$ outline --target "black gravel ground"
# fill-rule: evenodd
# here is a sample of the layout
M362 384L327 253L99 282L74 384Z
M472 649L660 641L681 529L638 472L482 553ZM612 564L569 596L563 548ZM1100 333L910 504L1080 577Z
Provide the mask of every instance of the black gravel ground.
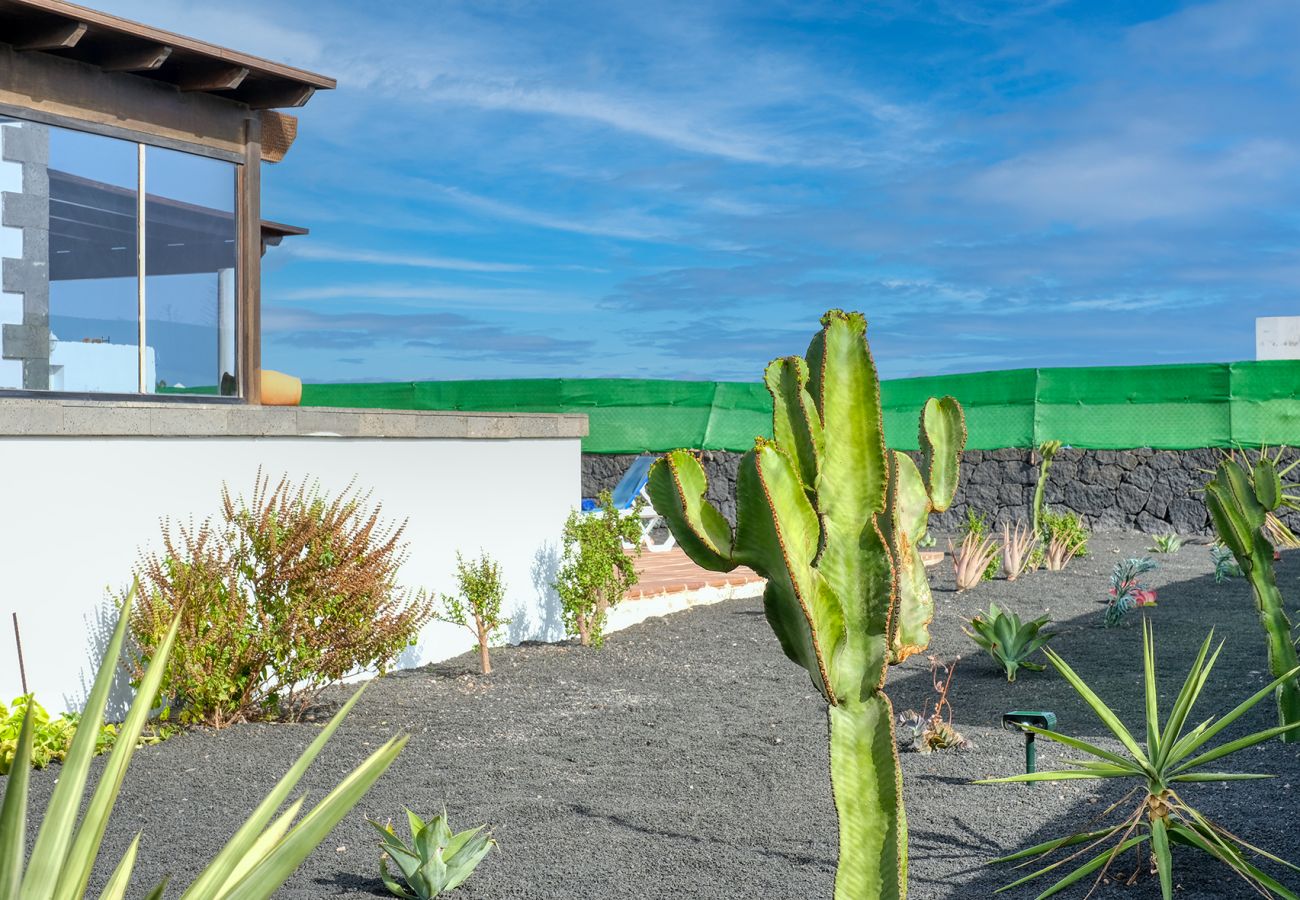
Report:
M383 896L372 833L363 817L402 819L403 804L429 815L446 805L457 828L489 822L500 845L457 896L480 898L830 898L838 840L828 778L824 708L804 672L782 657L754 599L689 610L614 634L601 652L565 645L535 645L495 651L492 677L473 675L471 656L375 681L305 783L315 799L380 742L399 730L413 735L402 757L279 894L290 898ZM975 746L970 750L904 755L912 898L987 898L1009 873L984 867L986 859L1078 828L1120 794L1105 784L971 787L971 779L1023 770L1023 741L997 727L1001 712L1020 707L1052 709L1063 731L1109 746L1100 725L1055 673L1025 673L1011 685L961 632L961 621L994 600L1030 618L1046 610L1061 633L1054 645L1134 729L1141 725L1141 616L1119 629L1100 628L1109 568L1123 556L1143 554L1150 540L1133 534L1094 537L1092 556L1061 573L1039 573L1011 583L999 580L957 596L946 566L935 574L938 611L931 651L944 658L963 655L951 695L958 727ZM309 741L318 725L303 723L189 733L138 752L108 834L99 874L103 878L137 829L144 833L136 890L170 872L179 886L198 872ZM1161 594L1154 610L1165 702L1177 692L1187 665L1210 625L1227 642L1198 717L1225 711L1265 682L1264 640L1244 581L1214 585L1206 545L1189 544L1148 578ZM1186 792L1227 829L1286 858L1300 859L1294 786L1300 788L1300 746L1273 743L1238 754L1228 769L1276 774L1267 781L1195 786ZM1178 897L1243 899L1254 892L1217 863L1176 849ZM888 690L898 710L920 706L931 690L927 660L917 657L891 673ZM1158 898L1155 879L1144 875L1135 886L1103 885L1096 897ZM1231 732L1238 735L1272 725L1274 711L1266 702ZM1280 564L1284 593L1298 597L1299 553ZM59 773L57 767L34 774L35 805L42 806ZM1054 746L1042 746L1039 766L1050 766L1067 754Z

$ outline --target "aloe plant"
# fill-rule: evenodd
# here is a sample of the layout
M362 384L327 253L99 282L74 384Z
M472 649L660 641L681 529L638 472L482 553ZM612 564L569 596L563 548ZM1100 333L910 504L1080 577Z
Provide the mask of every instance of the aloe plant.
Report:
M1300 900L1298 896L1254 865L1247 857L1248 852L1299 871L1297 867L1238 838L1211 821L1180 793L1184 784L1237 781L1272 777L1265 775L1205 771L1207 766L1232 754L1300 728L1300 723L1279 726L1203 749L1223 731L1300 670L1287 672L1219 718L1210 718L1188 730L1186 726L1222 648L1222 643L1210 654L1213 632L1206 638L1162 726L1159 719L1154 640L1149 622L1144 623L1145 747L1108 706L1060 656L1046 648L1049 661L1120 743L1123 750L1111 751L1074 737L1031 726L1022 727L1085 755L1088 759L1067 761L1072 768L981 780L977 784L1104 779L1136 780L1137 785L1082 830L992 861L996 863L1016 862L1025 865L1045 861L1062 850L1065 855L1000 889L1007 890L1047 875L1061 878L1038 896L1045 899L1095 872L1100 883L1117 857L1130 849L1147 850L1155 861L1163 900L1171 900L1173 889L1172 844L1202 850L1227 865L1263 896ZM1137 798L1130 811L1119 823L1103 824L1116 810ZM1145 854L1139 862L1139 870L1147 866Z
M124 639L130 605L136 592L133 587L114 631L56 785L25 863L27 808L34 721L30 710L25 718L0 811L0 897L27 900L75 900L84 896L114 805L160 685L180 620L174 620L143 676L135 698L89 802L85 803L88 769ZM263 900L270 897L361 798L398 755L407 739L399 736L384 743L295 824L304 802L302 797L280 811L300 779L360 697L357 690L215 858L182 895L183 900ZM141 839L137 833L100 896L102 900L120 900L126 895ZM153 900L161 896L165 881L147 895Z
M370 819L370 823L380 834L384 855L380 861L381 878L391 894L406 900L428 900L455 888L468 879L482 859L496 843L484 831L484 826L452 834L445 811L427 823L408 808L406 812L411 838L410 846L400 839L391 825L382 825ZM402 874L406 888L391 875L384 857L391 858Z
M1014 682L1020 668L1041 672L1046 666L1031 661L1030 657L1040 649L1044 648L1058 633L1041 631L1050 619L1045 616L1023 623L1017 613L1000 609L996 603L990 603L988 612L976 614L970 621L971 630L962 629L975 643L985 650L1005 671L1008 682Z
M1218 538L1232 553L1241 571L1250 583L1261 622L1267 635L1268 660L1271 673L1275 678L1300 666L1300 662L1274 571L1275 538L1294 540L1275 514L1281 508L1300 509L1300 498L1287 491L1294 486L1284 484L1283 478L1297 463L1279 470L1280 449L1274 457L1262 450L1252 466L1246 459L1230 455L1221 461L1205 490L1206 503ZM1293 676L1277 685L1276 701L1280 725L1300 723L1300 680ZM1283 741L1294 742L1300 740L1300 735L1293 731L1284 734Z
M759 439L739 463L736 529L706 500L707 480L702 466L690 452L678 450L663 456L651 470L648 492L687 555L707 570L724 571L747 565L765 577L764 612L788 658L804 667L828 705L832 781L840 829L840 854L835 886L836 900L871 900L906 896L906 834L892 705L882 690L888 666L928 646L934 604L916 544L924 537L930 512L947 508L955 493L965 428L960 406L953 398L929 399L921 413L920 440L924 473L907 455L885 450L877 374L865 339L866 322L862 314L831 310L803 357L778 358L766 368L765 383L774 400L773 440Z

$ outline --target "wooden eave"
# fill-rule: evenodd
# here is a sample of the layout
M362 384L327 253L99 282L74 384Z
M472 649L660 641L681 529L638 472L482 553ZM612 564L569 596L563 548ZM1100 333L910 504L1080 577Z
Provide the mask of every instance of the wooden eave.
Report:
M236 101L256 110L305 106L315 91L336 88L334 79L127 20L60 0L0 0L0 43L9 43L17 51L45 52L88 63L108 72L124 72L174 85L181 91L207 93Z

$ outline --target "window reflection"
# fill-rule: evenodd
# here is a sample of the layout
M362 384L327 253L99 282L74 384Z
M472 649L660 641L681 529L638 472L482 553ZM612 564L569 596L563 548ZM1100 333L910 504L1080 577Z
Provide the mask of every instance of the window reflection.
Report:
M146 151L146 343L156 355L156 371L148 390L235 394L235 273L236 259L235 200L235 173L233 164L150 146Z
M0 123L0 190L13 192L3 200L4 213L0 230L0 256L6 291L0 295L0 387L85 392L136 392L139 388L136 223L137 150L135 144L35 123L6 120Z
M190 154L147 146L144 155L145 210L144 353L140 353L141 285L137 247L140 144L6 117L0 117L0 384L0 389L127 393L146 391L237 394L235 348L236 278L235 165Z

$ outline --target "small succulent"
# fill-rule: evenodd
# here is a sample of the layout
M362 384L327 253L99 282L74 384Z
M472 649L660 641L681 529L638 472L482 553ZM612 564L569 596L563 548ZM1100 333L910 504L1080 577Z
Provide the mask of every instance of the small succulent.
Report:
M900 743L904 749L925 754L948 749L966 750L973 746L953 725L953 712L948 696L960 655L950 663L944 663L932 654L929 659L935 696L933 701L924 705L922 713L910 709L897 716L898 726L907 731Z
M410 900L428 900L456 887L468 879L482 859L496 843L484 831L485 825L453 835L444 812L427 823L407 808L406 813L411 834L411 846L399 839L391 825L383 825L368 819L382 837L381 847L384 852L380 860L380 874L385 885L393 895ZM391 858L399 869L406 884L405 888L391 875L386 860Z
M1157 597L1156 591L1147 588L1140 580L1140 576L1157 568L1157 563L1149 557L1127 559L1116 563L1112 575L1104 622L1106 627L1114 627L1119 625L1127 613L1140 606L1155 606Z
M1215 582L1220 583L1229 578L1243 577L1243 573L1232 552L1228 547L1219 544L1210 547L1210 554L1214 569Z
M976 643L990 654L1003 668L1006 673L1008 682L1014 682L1019 668L1035 671L1044 671L1045 665L1029 662L1029 657L1045 646L1058 633L1041 631L1048 621L1047 615L1025 623L1013 612L1001 610L995 603L991 603L988 612L978 614L969 621L972 630L963 630Z
M1150 552L1165 554L1175 554L1182 548L1183 542L1177 533L1171 532L1164 534L1154 535L1153 540L1154 546L1150 548Z

